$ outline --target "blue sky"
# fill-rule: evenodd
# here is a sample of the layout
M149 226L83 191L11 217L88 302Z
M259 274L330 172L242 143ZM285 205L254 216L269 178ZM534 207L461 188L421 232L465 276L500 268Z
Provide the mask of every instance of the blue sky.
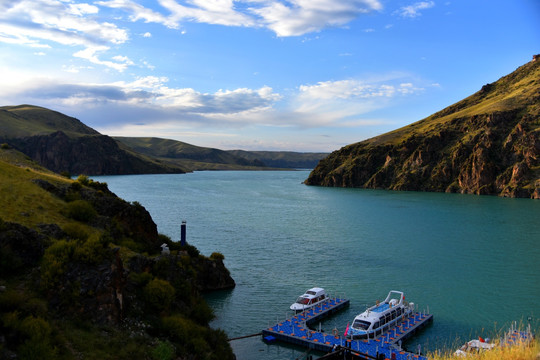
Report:
M533 54L540 53L540 0L385 1L377 0L109 0L91 1L51 0L0 0L0 105L32 104L47 107L75 117L104 134L123 136L152 136L175 139L196 145L228 149L313 151L331 151L415 122L478 91L484 84L493 82L531 60Z

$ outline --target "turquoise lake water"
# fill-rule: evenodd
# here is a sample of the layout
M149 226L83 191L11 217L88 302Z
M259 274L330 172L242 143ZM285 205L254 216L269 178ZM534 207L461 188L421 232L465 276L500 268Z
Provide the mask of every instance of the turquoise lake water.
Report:
M540 327L540 201L469 195L312 187L301 184L308 177L309 171L265 172L224 171L171 175L100 176L93 179L107 182L111 190L128 201L138 201L150 212L160 232L179 241L181 220L187 220L187 241L197 247L205 256L217 251L225 255L225 263L237 284L236 289L206 295L217 316L212 326L224 329L231 338L256 333L289 315L289 305L308 288L319 285L332 294L344 295L352 301L350 307L322 323L321 327L329 332L336 326L341 333L354 316L379 299L384 299L390 290L404 290L407 299L434 315L434 323L404 345L413 350L420 344L422 349L453 348L478 335L489 337L514 321L526 323L529 316L534 330ZM231 342L239 360L264 359L295 359L304 353L304 349L288 346L267 345L258 337Z

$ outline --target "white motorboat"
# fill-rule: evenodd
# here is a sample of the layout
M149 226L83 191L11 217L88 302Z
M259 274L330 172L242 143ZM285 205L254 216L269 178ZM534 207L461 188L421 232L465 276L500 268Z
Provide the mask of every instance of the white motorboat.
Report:
M489 342L489 339L484 340L481 336L479 339L475 339L470 341L466 343L459 349L455 351L455 355L461 356L465 356L471 353L477 353L481 351L490 350L497 345L493 343Z
M397 291L390 291L385 300L381 304L379 301L373 306L355 317L351 326L347 330L346 336L353 339L363 339L374 338L384 333L410 315L414 312L414 303L409 303L405 302L405 297L403 292Z
M289 309L299 312L303 311L319 304L323 302L328 299L328 296L323 288L315 287L308 290L296 300L296 302L291 305Z

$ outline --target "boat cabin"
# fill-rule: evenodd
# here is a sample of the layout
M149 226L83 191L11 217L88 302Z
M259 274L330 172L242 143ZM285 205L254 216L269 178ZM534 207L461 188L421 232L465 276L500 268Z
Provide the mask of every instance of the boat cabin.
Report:
M356 316L350 328L348 335L355 339L361 339L374 338L382 334L402 320L404 316L408 316L414 309L414 304L405 304L403 292L394 291L390 291L384 302L380 303L378 302L373 306L369 308L364 312Z
M308 290L296 300L296 302L290 306L290 310L301 311L310 308L326 300L328 297L324 289L322 288L315 287Z

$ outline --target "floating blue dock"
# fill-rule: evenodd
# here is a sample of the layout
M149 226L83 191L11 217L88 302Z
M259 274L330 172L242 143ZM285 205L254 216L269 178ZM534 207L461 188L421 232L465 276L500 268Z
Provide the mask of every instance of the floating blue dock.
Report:
M383 353L387 359L404 360L425 360L425 357L400 350L397 344L409 337L433 320L433 315L417 312L405 319L395 327L375 339L365 340L350 340L338 335L309 330L308 325L342 309L349 305L349 299L333 298L324 303L296 315L262 331L263 339L271 339L281 341L324 352L330 352L336 346L347 347L359 352L373 356Z

